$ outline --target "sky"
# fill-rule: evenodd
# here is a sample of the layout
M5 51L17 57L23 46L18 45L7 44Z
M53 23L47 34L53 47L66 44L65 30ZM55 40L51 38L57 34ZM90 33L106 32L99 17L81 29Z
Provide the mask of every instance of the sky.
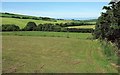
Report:
M77 18L95 18L99 17L102 10L102 7L108 4L108 2L2 2L2 12L7 12L19 14L29 15L36 16L48 17L55 18L74 18L72 19Z

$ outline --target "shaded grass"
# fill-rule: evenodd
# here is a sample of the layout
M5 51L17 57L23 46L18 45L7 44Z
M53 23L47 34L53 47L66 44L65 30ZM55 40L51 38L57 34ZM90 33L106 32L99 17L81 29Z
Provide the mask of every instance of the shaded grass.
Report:
M98 41L86 40L73 38L55 37L45 37L27 36L13 36L5 35L7 36L3 36L3 42L2 40L3 46L3 58L2 56L3 62L3 72L14 73L14 72L21 73L21 72L24 73L113 73L113 72L117 73L117 70L114 69L106 59L102 53L101 52L100 43L99 45ZM84 35L85 34L80 34L80 36ZM31 33L32 35L32 32ZM85 36L84 37L85 39Z

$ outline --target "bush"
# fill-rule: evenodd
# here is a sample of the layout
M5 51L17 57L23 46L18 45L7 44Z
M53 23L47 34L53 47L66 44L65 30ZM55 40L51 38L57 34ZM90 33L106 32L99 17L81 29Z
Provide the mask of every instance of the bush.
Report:
M33 22L28 22L26 26L24 28L25 31L32 31L36 29L37 25Z
M44 24L39 24L36 28L37 31L53 31L60 32L61 31L61 27L57 25L53 25L52 23L46 23Z
M19 26L17 26L13 24L4 24L6 25L2 25L2 31L19 31L20 30Z
M115 45L115 44L112 43L107 41L108 40L103 40L99 43L101 43L101 48L104 48L102 49L104 54L106 55L107 59L111 61L112 62L117 64L118 62L117 63L118 59L116 51L117 53L118 49Z
M53 24L49 23L45 23L44 25L43 23L42 30L45 31L53 31Z
M39 24L36 28L35 30L38 31L42 31L43 24Z
M53 31L58 32L60 32L61 31L61 27L56 25L54 25L54 27Z
M84 22L86 23L82 22L68 22L66 23L59 23L61 24L56 23L55 25L58 25L62 27L74 26L78 26L87 25L93 25L95 24Z
M100 17L98 18L95 29L94 36L97 40L98 38L102 40L106 39L107 41L111 41L112 43L116 43L116 45L120 50L120 42L119 44L120 36L120 13L119 15L120 11L120 1L118 2L111 2L110 1L109 6L105 6L102 8L106 10L106 12L102 12Z

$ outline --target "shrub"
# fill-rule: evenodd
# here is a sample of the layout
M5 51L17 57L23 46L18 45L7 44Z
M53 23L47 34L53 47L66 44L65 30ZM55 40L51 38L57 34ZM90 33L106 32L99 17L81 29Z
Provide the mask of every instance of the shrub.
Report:
M19 26L17 26L13 24L5 24L7 25L2 25L2 31L19 31L20 30Z
M102 49L104 54L106 55L107 59L108 59L114 63L116 63L117 65L118 61L117 63L118 59L117 54L116 53L118 49L116 45L115 47L115 44L112 43L107 41L108 40L103 40L99 43L101 43L101 47L104 49Z
M53 31L58 32L60 32L61 31L61 27L56 25L54 25L54 27Z
M26 31L32 31L36 29L37 25L33 22L28 22L24 29Z
M36 28L35 30L38 31L42 31L43 24L39 24Z

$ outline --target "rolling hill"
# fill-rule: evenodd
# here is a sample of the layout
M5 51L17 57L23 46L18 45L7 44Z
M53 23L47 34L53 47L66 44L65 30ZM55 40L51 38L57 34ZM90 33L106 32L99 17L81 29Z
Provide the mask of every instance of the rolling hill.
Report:
M9 13L0 13L0 18L2 19L2 23L1 21L0 24L14 24L20 27L20 28L24 28L27 23L31 21L36 23L37 25L41 23L41 24L48 23L53 23L51 24L60 23L58 24L62 23L75 22L81 22L93 24L95 25L96 21L97 20L71 20L57 19L46 17L39 17L24 15ZM76 27L79 28L79 27L80 26ZM89 27L90 26L86 27L89 28Z

